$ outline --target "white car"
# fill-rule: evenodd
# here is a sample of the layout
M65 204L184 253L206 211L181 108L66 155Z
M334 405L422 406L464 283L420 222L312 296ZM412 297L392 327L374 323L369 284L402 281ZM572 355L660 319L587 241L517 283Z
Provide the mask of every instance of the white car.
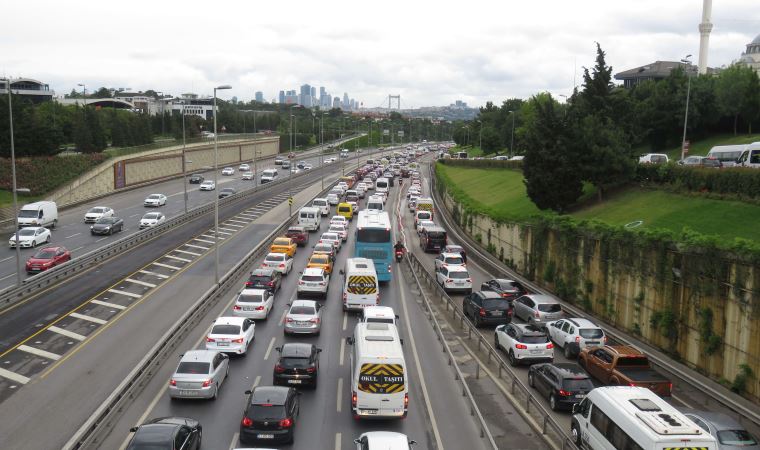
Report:
M603 330L591 321L583 318L566 318L546 323L546 328L550 338L557 346L563 349L566 357L570 358L577 355L581 350L587 347L602 346L607 343L607 338Z
M303 272L297 284L297 293L299 297L302 295L318 295L324 298L327 296L329 286L330 276L321 268L306 268Z
M374 183L370 177L365 177L362 181L362 182L365 186L366 190L374 190Z
M311 207L316 207L320 209L320 212L322 216L328 215L330 211L330 204L327 198L313 198Z
M330 220L330 225L331 225L335 223L342 224L346 227L348 227L349 223L348 219L344 216L338 215L334 215Z
M409 440L407 436L401 433L386 431L373 431L364 433L354 440L356 446L356 450L372 450L376 449L389 450L410 450L417 442L413 440Z
M47 228L41 227L26 227L17 231L20 248L26 248L35 247L40 244L49 243L51 239L51 233ZM16 232L9 239L9 245L12 249L16 247Z
M238 169L241 172L245 172L250 171L250 165L244 163L239 166Z
M342 246L342 242L341 237L336 233L332 232L324 232L321 236L318 243L332 243L335 248L338 253Z
M355 189L357 192L360 198L364 198L366 195L367 188L366 184L360 182L356 185Z
M275 295L266 289L243 289L237 296L233 309L233 316L245 317L253 319L261 319L266 320L273 307Z
M272 269L279 272L284 276L288 274L292 270L293 262L293 258L288 257L286 253L281 253L271 252L273 253L268 253L261 265L260 268L267 268Z
M327 195L327 197L328 203L332 206L336 206L339 202L339 198L338 194L332 192Z
M246 171L242 173L242 179L245 180L252 180L254 179L254 175L252 171Z
M98 206L92 208L88 210L84 217L84 223L95 223L98 219L108 217L113 217L115 213L113 209L109 207Z
M439 270L443 267L447 267L460 266L465 267L466 263L460 253L449 253L441 252L435 259L435 270Z
M153 227L165 223L166 219L165 215L159 212L151 212L144 214L139 223L139 228L142 229Z
M311 170L313 168L312 164L305 164L303 168L303 170Z
M510 365L516 366L522 362L553 362L554 358L554 347L546 333L543 329L531 324L509 323L505 325L496 326L494 342L497 349L503 349L507 354Z
M235 173L235 169L232 167L226 167L222 170L221 174L224 176L230 176L234 174Z
M341 181L336 184L336 187L340 187L343 193L345 194L345 193L348 189L348 184L345 182Z
M227 353L232 353L245 355L250 344L254 339L255 323L250 318L236 317L218 317L214 323L206 339L206 349Z
M344 243L347 239L348 233L347 227L343 224L333 223L331 223L328 229L328 232L334 233L338 233Z
M445 267L445 266L436 271L436 280L446 293L461 292L468 294L472 292L472 279L467 269L462 266L457 266Z
M166 205L167 197L163 194L150 194L144 201L144 206L153 206L157 207Z
M418 222L417 227L417 231L418 235L422 234L423 230L427 227L435 226L437 224L431 220L422 220Z
M215 182L212 180L205 180L200 184L199 189L202 191L210 191L215 190Z

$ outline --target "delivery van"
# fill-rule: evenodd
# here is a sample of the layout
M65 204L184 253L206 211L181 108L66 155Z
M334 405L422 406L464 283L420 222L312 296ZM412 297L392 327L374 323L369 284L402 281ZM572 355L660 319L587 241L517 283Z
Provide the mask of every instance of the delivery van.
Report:
M366 307L379 305L380 296L378 280L374 263L371 259L363 258L347 258L345 269L340 272L343 277L343 311L360 310Z
M299 210L298 219L298 226L302 226L308 231L315 231L320 228L321 212L318 207L304 207Z
M267 169L263 171L262 170L261 181L260 179L261 184L262 184L276 180L278 176L278 171L275 169Z
M39 226L49 228L55 228L58 221L57 203L50 201L39 201L22 206L18 214L18 222L19 228L28 227L35 227Z

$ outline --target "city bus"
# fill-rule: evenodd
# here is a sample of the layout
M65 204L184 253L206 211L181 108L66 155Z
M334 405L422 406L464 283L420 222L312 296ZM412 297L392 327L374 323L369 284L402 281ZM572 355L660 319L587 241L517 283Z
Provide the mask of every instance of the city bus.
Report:
M385 211L369 210L360 210L358 216L358 221L356 231L354 258L367 258L373 260L378 280L382 282L390 281L392 277L392 261L394 257L393 247L394 243L389 214Z

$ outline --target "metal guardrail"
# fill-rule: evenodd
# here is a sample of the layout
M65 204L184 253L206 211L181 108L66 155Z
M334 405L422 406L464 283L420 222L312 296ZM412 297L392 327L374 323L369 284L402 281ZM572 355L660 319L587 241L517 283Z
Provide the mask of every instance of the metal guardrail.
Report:
M453 232L458 237L459 244L466 248L468 254L468 258L474 256L477 262L488 269L494 276L505 276L516 279L535 292L551 296L561 301L562 307L577 317L589 319L601 325L607 335L622 344L637 347L637 343L618 329L612 327L595 317L557 297L550 292L507 268L492 255L483 250L481 246L460 229L450 216L448 210L443 206L437 210L442 212L438 216L444 223L447 229ZM756 424L760 426L760 414L738 402L699 379L690 375L663 358L648 352L648 357L652 365L657 366L676 377L681 379L709 395L712 399ZM431 192L435 202L440 205L444 204L435 187L435 175L431 164L430 168Z

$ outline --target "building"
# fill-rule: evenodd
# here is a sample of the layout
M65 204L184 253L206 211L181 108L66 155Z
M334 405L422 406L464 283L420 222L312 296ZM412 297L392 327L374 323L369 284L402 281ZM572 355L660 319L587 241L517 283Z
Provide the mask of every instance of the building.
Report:
M264 103L263 91L258 91L256 92L255 93L255 101L259 103Z
M213 97L200 97L196 94L186 93L180 97L172 99L170 104L172 113L182 114L184 110L184 115L195 115L207 120L213 118Z
M332 108L341 109L341 103L340 98L336 96L336 97L333 98Z
M279 92L278 99L280 104L284 104L285 102L285 91L281 90Z
M349 98L348 94L344 92L343 100L342 105L342 109L347 110L349 109Z
M310 90L310 95L312 98L316 98L316 87L312 86Z
M691 64L686 64L676 61L655 61L654 63L617 73L614 78L623 82L624 88L631 88L643 81L650 80L659 80L667 78L674 69L681 67L689 74L695 74L697 71L697 67ZM707 74L716 73L716 69L711 68L707 68Z
M754 69L760 77L760 33L753 41L747 44L745 52L742 53L739 62L748 66Z
M139 110L141 112L153 115L159 114L161 110L158 101L153 96L149 96L142 92L132 92L122 91L114 93L114 98L126 102L133 104L135 109ZM165 109L166 105L164 105Z
M285 99L285 104L299 104L299 94L298 96L295 90L290 90L286 92Z
M10 80L11 88L13 96L31 100L34 103L39 103L52 100L56 92L50 90L49 85L30 78L11 78ZM0 81L0 95L5 95L8 93L7 88L7 82L4 81Z
M312 89L310 85L305 84L300 87L300 91L298 104L308 108L312 106L312 100L311 102L312 94Z

